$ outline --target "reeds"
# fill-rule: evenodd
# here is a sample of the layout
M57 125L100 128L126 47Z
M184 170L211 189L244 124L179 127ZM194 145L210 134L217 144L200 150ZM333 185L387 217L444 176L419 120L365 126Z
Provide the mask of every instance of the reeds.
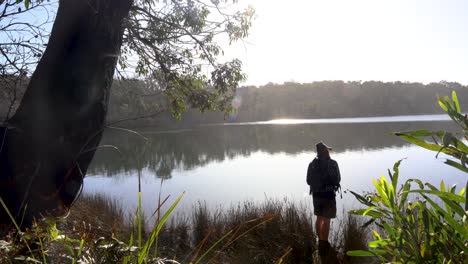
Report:
M79 233L88 233L93 236L94 239L102 236L109 237L117 233L129 233L128 229L129 225L128 216L126 216L126 212L118 201L114 199L112 199L100 194L94 194L90 195L82 195L73 207L69 215L63 223L69 230L73 228Z
M141 213L141 203L131 218L117 201L102 195L97 194L89 196L85 194L79 199L66 219L55 223L44 223L35 231L36 237L27 241L39 245L34 253L20 254L45 262L60 262L70 258L72 263L84 262L89 263L303 263L314 263L313 254L317 247L317 240L313 228L314 218L310 208L304 205L295 203L286 199L280 200L267 200L261 203L248 201L222 209L211 209L204 203L200 202L195 205L190 215L180 213L169 216L183 195L178 197L166 212L162 212L150 229L143 219L146 218ZM356 218L351 216L340 220L340 228L332 234L332 244L340 253L342 263L352 263L351 259L345 257L344 251L351 249L366 249L367 236L368 230L362 230ZM2 252L9 257L18 256L18 252Z
M171 219L162 226L157 238L157 255L161 258L178 260L184 263L247 263L313 263L312 254L317 247L317 240L313 228L315 219L312 214L311 209L302 204L297 204L286 199L280 200L269 199L261 203L256 203L249 201L230 206L224 209L211 209L203 202L196 203L190 215L180 213L171 216ZM80 211L86 211L89 215L85 221L91 226L102 224L102 220L98 219L100 214L111 215L119 212L120 216L112 217L113 234L121 240L128 241L130 237L128 230L135 230L135 225L125 217L123 210L118 209L115 201L109 202L103 197L97 198L96 195L91 198L84 196L83 201L79 201L73 210ZM354 216L348 216L340 220L339 229L334 231L331 237L332 243L340 253L341 259L346 263L351 263L351 259L345 256L344 252L348 250L361 249L366 249L368 231L360 228L361 223ZM73 213L68 217L67 222L79 222ZM150 236L146 230L142 240L148 239ZM80 206L85 206L87 210L82 210ZM100 205L91 205L91 203L100 203ZM107 204L110 212L106 213ZM99 210L96 214L91 210ZM80 214L81 221L84 215ZM133 237L138 234L132 233Z

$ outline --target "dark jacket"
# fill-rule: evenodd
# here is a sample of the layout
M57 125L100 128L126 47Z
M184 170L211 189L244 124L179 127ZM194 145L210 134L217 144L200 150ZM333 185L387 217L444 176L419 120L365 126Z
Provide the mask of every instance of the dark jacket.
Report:
M335 160L331 159L320 159L316 158L308 165L307 178L307 183L310 187L310 193L321 192L325 192L336 191L340 185L341 177L339 169L338 164Z

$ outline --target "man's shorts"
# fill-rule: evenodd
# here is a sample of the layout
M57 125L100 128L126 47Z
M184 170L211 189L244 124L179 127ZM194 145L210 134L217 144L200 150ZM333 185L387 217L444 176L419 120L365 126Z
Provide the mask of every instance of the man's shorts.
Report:
M313 197L314 215L320 216L328 218L335 218L336 216L336 203L335 194L332 192L324 192L322 193L313 193Z

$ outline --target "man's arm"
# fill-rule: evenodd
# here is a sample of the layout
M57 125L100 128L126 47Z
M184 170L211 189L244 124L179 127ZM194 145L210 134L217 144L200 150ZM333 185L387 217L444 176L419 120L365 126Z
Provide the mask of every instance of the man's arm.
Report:
M335 160L336 165L337 175L338 180L338 184L340 184L341 180L341 176L338 164Z
M312 167L312 163L313 162L309 163L307 172L306 181L309 186L311 185L311 181Z
M339 168L338 163L334 160L332 160L332 170L328 173L332 173L332 176L334 177L331 177L334 182L332 183L336 186L339 186L341 181L341 177Z

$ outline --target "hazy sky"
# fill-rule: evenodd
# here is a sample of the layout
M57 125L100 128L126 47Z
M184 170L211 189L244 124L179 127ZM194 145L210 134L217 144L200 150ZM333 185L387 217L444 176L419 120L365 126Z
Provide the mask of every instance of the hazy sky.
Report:
M437 82L444 80L468 84L468 0L280 0L239 0L239 7L251 5L256 9L256 15L250 35L244 42L225 47L226 59L237 57L244 62L244 70L248 76L247 85L262 85L269 82L282 83L286 81L307 82L326 80L362 80Z
M272 0L239 0L241 5L251 5L255 7L257 15L250 35L244 44L237 44L226 48L226 55L238 57L244 62L244 68L249 77L246 84L261 85L270 82L282 83L288 81L307 82L325 80L364 80L435 82L443 80L452 81L468 84L468 1L458 0L292 0L285 1Z

